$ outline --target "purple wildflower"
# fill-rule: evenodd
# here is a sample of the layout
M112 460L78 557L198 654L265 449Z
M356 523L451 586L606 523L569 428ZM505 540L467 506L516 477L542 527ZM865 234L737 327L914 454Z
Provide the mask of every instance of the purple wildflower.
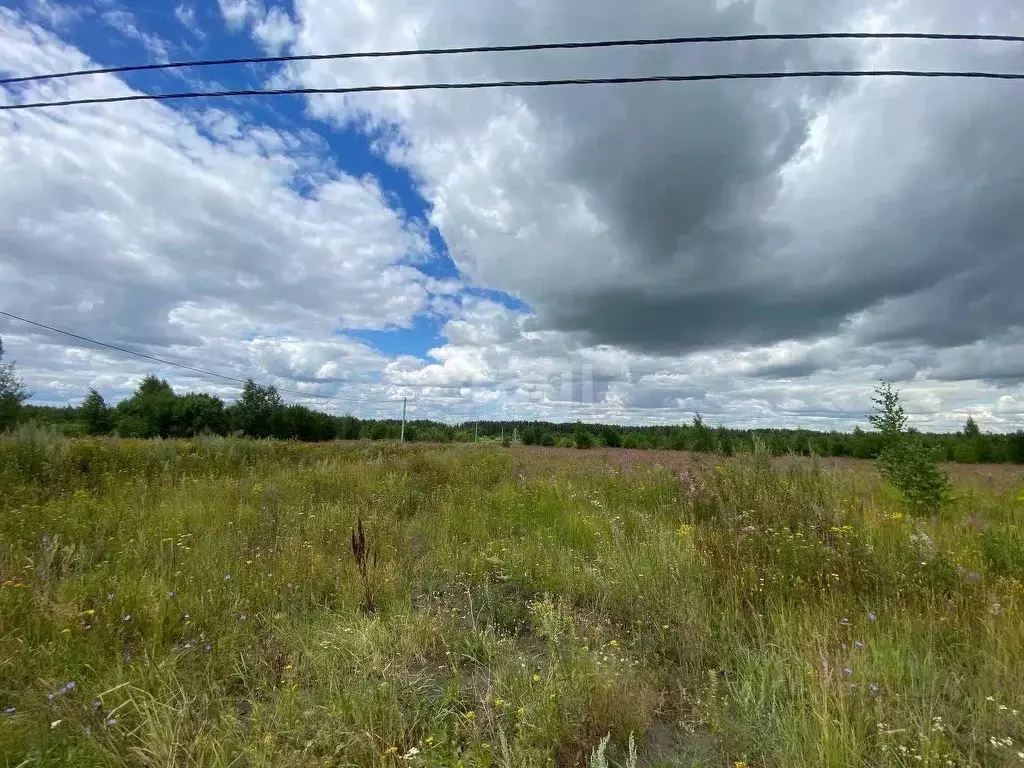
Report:
M864 648L864 643L859 640L855 640L854 645L855 649L859 650Z
M107 593L106 598L108 601L112 601L114 598L114 597L113 593Z
M112 727L117 724L117 719L112 717L105 720L104 725L107 727Z
M843 650L847 650L848 648L848 644L844 642L842 644L841 642L841 647Z
M871 682L869 685L869 689L872 694L878 694L880 691L880 686L875 682Z
M76 687L75 681L68 681L62 688L62 692L66 693L73 691Z
M238 619L238 620L242 622L246 621L247 617L245 613L239 614Z
M92 709L96 710L100 708L102 705L101 701L97 699L92 702Z
M204 644L203 650L206 654L212 651L212 644L208 642Z
M6 715L13 715L17 711L15 707L5 707L2 712Z
M840 619L840 624L846 626L844 625L849 625L849 619L845 617L844 617Z
M876 621L876 614L870 610L867 614L867 616L868 620L873 622Z
M56 696L57 695L51 692L46 694L46 699L48 702L52 702Z
M224 581L230 581L232 578L231 574L226 574L224 577Z

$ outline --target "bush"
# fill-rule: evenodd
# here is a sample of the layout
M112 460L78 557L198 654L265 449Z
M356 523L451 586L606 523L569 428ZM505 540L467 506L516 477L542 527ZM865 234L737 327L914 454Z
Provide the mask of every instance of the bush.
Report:
M950 501L950 485L948 476L938 467L935 452L923 442L919 434L908 431L906 414L899 402L899 395L888 383L884 382L876 389L875 411L869 418L883 439L883 447L876 461L882 476L899 490L909 505L920 513L935 513Z
M595 442L594 436L589 431L581 429L574 432L574 444L577 449L589 449L593 447Z

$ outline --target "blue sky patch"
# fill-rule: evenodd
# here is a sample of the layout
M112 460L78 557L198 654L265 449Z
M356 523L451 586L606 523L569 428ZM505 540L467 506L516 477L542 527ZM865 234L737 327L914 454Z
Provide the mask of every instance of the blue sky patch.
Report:
M229 31L216 2L151 3L140 0L95 0L91 5L79 4L72 6L78 17L53 25L55 33L90 56L100 67L183 60L262 56L266 53L249 35L248 26ZM390 207L399 213L410 226L426 232L430 246L429 258L411 256L406 262L432 279L463 279L440 232L430 224L430 207L408 169L391 164L374 145L383 145L384 131L366 132L357 125L340 128L307 118L304 97L284 97L268 99L246 97L165 102L166 106L194 117L209 109L227 113L246 126L259 125L294 133L311 131L324 142L320 150L330 166L351 176L374 178ZM122 78L134 89L151 92L203 89L237 89L262 86L278 70L280 65L264 64L182 70L127 73ZM440 332L446 319L431 315L418 316L410 328L381 331L339 329L339 333L363 340L387 356L410 355L423 359L430 349L444 342ZM525 304L502 292L469 287L463 293L493 300L518 311L526 309ZM43 26L51 26L38 0L15 0L12 6ZM308 194L316 187L311 180L299 179L292 186L298 194ZM199 129L213 139L212 128ZM291 13L291 8L278 2L277 6ZM267 11L276 4L263 2Z

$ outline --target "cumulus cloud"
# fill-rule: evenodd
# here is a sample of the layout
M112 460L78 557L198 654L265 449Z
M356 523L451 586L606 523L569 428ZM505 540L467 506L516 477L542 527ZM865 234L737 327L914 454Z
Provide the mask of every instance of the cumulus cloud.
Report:
M383 121L398 121L405 139L400 156L424 176L436 219L460 266L476 279L524 297L549 327L584 334L591 342L664 353L826 336L842 330L856 313L867 312L856 333L863 342L919 341L937 346L968 343L1021 320L1009 287L1021 279L1019 208L1024 161L1007 151L1022 114L1005 83L818 82L741 83L382 98L317 99L316 113L343 121L365 111ZM823 27L864 25L869 17L885 27L997 32L1022 19L1022 10L1005 0L956 9L924 2L814 5L791 2L650 4L521 3L483 10L471 2L424 5L397 0L338 12L324 0L300 0L298 51L509 42L511 29L550 39L655 35L671 29L705 34L779 30L798 19ZM1024 53L1013 47L836 44L750 45L384 62L297 65L293 77L310 84L582 74L743 71L844 66L932 67L950 65L1014 70L1024 68Z
M337 336L338 329L406 327L431 301L427 277L402 263L426 247L421 234L407 226L371 178L356 179L338 171L318 143L303 135L250 124L240 116L214 109L180 113L152 103L120 109L3 112L0 126L0 303L7 311L234 375L260 370L283 381L324 382L329 392L382 364L376 351ZM87 67L85 56L8 10L0 9L0 70L13 74ZM92 78L0 94L6 100L127 93L127 86L111 78ZM56 347L34 350L22 343L17 354L34 389L52 389L49 356ZM18 327L4 328L12 341L27 334ZM107 356L88 352L103 371Z
M410 171L462 276L446 286L412 269L428 248L422 234L404 224L372 180L353 179L334 171L322 145L309 135L271 129L222 110L181 113L149 105L3 118L0 157L26 181L0 192L11 225L0 230L0 295L64 319L81 312L110 338L220 356L234 370L250 365L281 382L331 382L342 391L414 396L418 414L456 418L475 414L651 422L680 421L698 410L710 421L745 426L849 427L863 422L877 378L900 381L913 422L924 429L952 429L972 414L986 430L1024 426L1022 270L1024 159L1012 150L1023 112L1013 83L818 80L312 98L307 113L323 123L370 131L385 159ZM288 11L253 0L218 0L227 27L248 32L265 50L302 53L553 40L820 29L873 29L995 32L1024 27L1024 10L1009 0L961 4L786 0L624 3L619 0L510 3L296 0ZM807 42L360 61L295 63L274 81L323 86L405 82L850 67L1024 69L1020 47L976 44ZM0 64L16 72L55 69L82 56L8 13L0 16ZM384 355L360 342L341 344L335 329L409 327L418 316L444 323L426 357ZM466 287L501 290L524 302L526 310L466 294ZM126 89L104 79L75 89Z

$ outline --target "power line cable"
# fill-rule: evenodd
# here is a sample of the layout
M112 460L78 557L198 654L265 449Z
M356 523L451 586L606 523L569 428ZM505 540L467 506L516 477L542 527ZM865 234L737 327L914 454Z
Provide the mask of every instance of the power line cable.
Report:
M108 349L123 353L154 362L182 369L205 376L219 379L241 385L247 385L246 380L187 365L132 350L127 348L101 341L25 318L6 311L0 310L0 315L40 328ZM296 396L355 403L384 403L393 404L401 402L400 400L375 400L348 398L304 392L276 387L278 392Z
M805 71L750 72L682 75L628 76L623 77L488 81L480 82L443 82L322 88L244 89L217 91L200 91L129 95L72 99L58 101L0 104L0 111L12 111L45 108L147 101L162 101L225 97L345 94L453 90L482 90L486 89L635 84L755 80L781 80L815 78L874 78L897 77L939 79L978 79L1015 81L1024 80L1024 73L980 71L868 70L810 70Z
M907 40L999 42L1024 43L1024 36L1007 35L894 32L832 32L830 33L751 34L628 39L459 47L351 52L196 60L108 67L14 77L0 80L0 85L68 78L91 75L249 64L283 63L305 61L348 60L470 54L618 48L623 47L644 47L695 44L713 44L764 41L855 40Z

